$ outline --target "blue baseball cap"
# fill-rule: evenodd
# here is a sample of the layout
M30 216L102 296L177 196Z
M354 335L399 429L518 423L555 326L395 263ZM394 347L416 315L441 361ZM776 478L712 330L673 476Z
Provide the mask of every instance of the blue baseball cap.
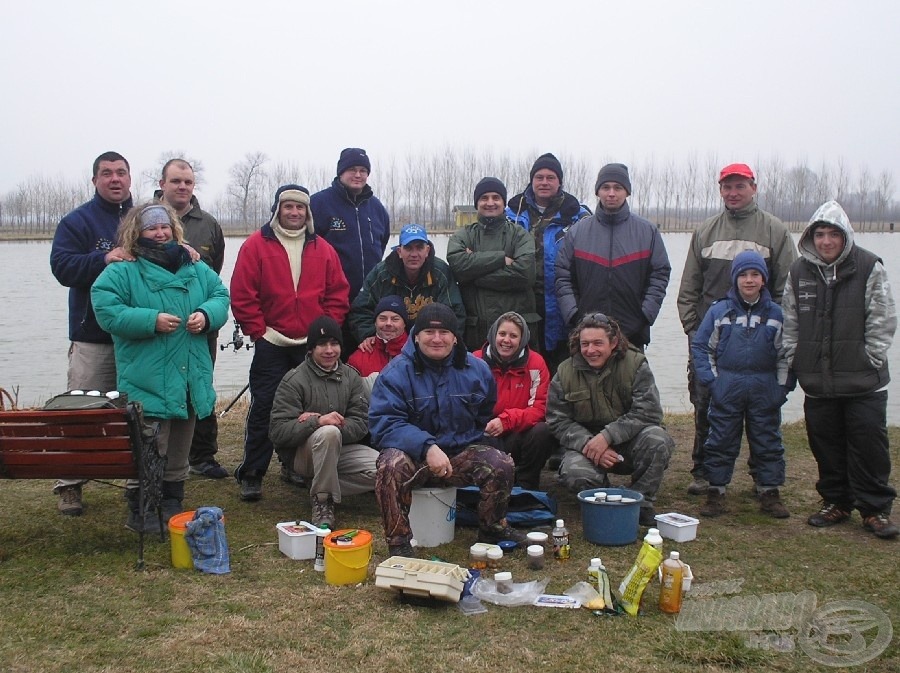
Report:
M399 245L405 246L414 241L420 240L430 244L425 227L418 224L410 223L402 227L399 237Z

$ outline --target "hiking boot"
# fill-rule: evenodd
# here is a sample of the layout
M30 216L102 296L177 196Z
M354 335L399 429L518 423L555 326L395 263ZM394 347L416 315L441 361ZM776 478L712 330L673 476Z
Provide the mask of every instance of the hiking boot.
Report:
M725 493L713 488L708 488L706 503L701 507L700 512L701 516L708 517L717 517L728 512L725 502Z
M262 477L248 476L240 479L240 499L244 501L257 501L261 499L262 495Z
M875 536L884 539L890 539L896 537L900 534L900 530L895 524L891 522L887 514L880 513L863 517L863 528L868 531L872 532Z
M389 555L410 558L416 558L415 550L414 549L409 542L396 545L389 545Z
M59 499L58 504L58 510L60 514L67 516L79 516L83 514L82 491L82 486L79 484L75 485L60 487L58 490Z
M300 488L308 489L309 485L304 477L298 473L292 470L289 466L282 464L281 468L280 477L281 481Z
M770 489L759 493L760 511L765 514L777 519L782 519L787 518L791 515L781 501L778 489Z
M823 503L822 508L816 513L812 515L807 519L807 523L812 526L819 527L829 527L843 522L850 518L850 511L835 503Z
M124 494L127 504L127 516L125 527L134 532L139 533L160 534L163 529L160 524L160 518L158 512L153 509L148 510L143 516L140 513L139 492L137 488L127 488Z
M707 494L709 484L707 480L703 478L695 478L687 488L687 493L691 495L703 495Z
M334 502L331 494L322 493L311 497L311 509L312 511L310 524L318 528L324 524L328 526L330 530L335 530L335 519Z
M189 466L189 473L191 474L213 479L222 479L228 476L228 471L217 462L213 460L212 460Z
M657 527L656 514L655 510L653 506L642 506L639 510L639 525L645 527Z
M477 541L479 542L495 544L501 541L510 540L515 542L519 545L524 545L527 540L527 534L509 526L505 519L498 523L488 527L479 527Z
M163 481L162 486L162 498L160 504L163 523L167 524L172 517L183 512L184 486L184 481L178 482Z

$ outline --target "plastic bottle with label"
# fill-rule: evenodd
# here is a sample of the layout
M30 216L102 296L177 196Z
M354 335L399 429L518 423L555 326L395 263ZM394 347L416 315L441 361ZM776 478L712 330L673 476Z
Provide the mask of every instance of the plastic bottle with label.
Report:
M569 559L571 554L571 547L569 537L569 532L566 527L563 519L557 519L555 523L556 525L552 531L554 558L559 561L565 561Z
M330 529L327 524L322 524L316 532L316 551L314 565L315 571L324 572L325 568L325 550L324 543L325 539L330 532Z
M659 596L659 607L662 612L673 614L679 613L682 605L683 574L684 570L683 564L680 560L679 552L673 550L668 558L663 562L661 568L661 584Z
M602 565L602 560L599 558L592 558L587 569L588 583L596 589L599 582L599 572Z
M663 539L658 529L656 528L650 528L644 538L644 541L660 551L663 549Z

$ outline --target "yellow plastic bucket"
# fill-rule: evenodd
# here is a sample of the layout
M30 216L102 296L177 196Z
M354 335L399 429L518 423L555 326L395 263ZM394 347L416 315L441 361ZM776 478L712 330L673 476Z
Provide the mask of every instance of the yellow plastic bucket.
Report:
M195 510L180 513L171 517L168 523L170 538L172 564L174 568L194 569L192 555L185 539L186 527L188 522L194 519Z
M368 531L360 530L347 542L338 541L341 536L352 532L355 529L346 529L329 533L324 539L325 555L325 582L332 585L344 585L364 582L367 576L369 563L372 557L372 535Z

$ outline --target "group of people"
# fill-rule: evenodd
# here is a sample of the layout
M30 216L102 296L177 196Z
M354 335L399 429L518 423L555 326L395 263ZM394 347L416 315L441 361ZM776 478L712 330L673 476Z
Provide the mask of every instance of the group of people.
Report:
M389 254L390 217L367 183L372 163L363 148L342 150L331 187L312 195L303 185L285 184L275 192L270 219L242 244L231 279L230 306L236 321L254 344L243 457L234 474L244 501L257 501L274 452L281 462L281 479L309 488L311 522L336 526L335 506L345 496L374 489L391 554L411 556L409 510L414 487L479 485L479 540L522 539L505 521L512 485L539 489L541 469L559 449L559 480L574 492L609 485L608 473L630 475L630 486L642 495L640 523L654 525L654 503L673 450L646 350L672 271L658 227L630 211L631 181L626 165L604 165L595 184L596 214L563 189L563 167L552 153L537 157L525 190L509 199L504 183L488 176L473 187L477 220L451 235L445 260L438 258L424 226L407 223ZM689 382L696 420L691 493L707 495L703 515L721 515L745 423L751 450L750 466L763 512L779 518L789 515L778 494L785 472L779 410L795 379L805 389L810 444L820 467L819 491L825 504L808 522L819 527L841 522L859 508L866 528L883 538L898 535L889 517L893 497L885 421L888 348L897 322L889 286L879 259L853 245L850 223L835 203L825 204L801 237L799 261L786 226L755 205L756 178L745 164L732 164L718 176L725 210L696 229L677 302L690 345ZM216 332L228 318L229 294L219 279L224 242L218 223L195 202L191 165L178 158L166 164L154 202L132 207L128 161L107 152L94 162L95 197L61 221L50 256L53 273L70 291L70 388L118 389L144 404L146 416L161 423L161 448L169 455L163 487L164 516L180 511L188 472L220 479L228 474L216 459L212 382ZM61 513L81 513L81 483L58 482ZM151 529L154 521L129 498L129 527ZM873 423L883 430L877 447L859 445L860 428L871 438Z

